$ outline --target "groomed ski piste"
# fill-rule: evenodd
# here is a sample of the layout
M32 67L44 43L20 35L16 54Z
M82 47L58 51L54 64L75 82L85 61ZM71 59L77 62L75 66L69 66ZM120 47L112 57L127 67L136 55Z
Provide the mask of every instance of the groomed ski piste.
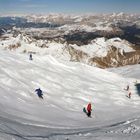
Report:
M33 55L33 61L30 61L27 54L21 54L13 52L4 51L0 51L0 140L121 140L140 140L140 98L137 92L138 92L135 85L135 81L140 82L137 78L140 72L136 71L135 77L129 77L130 71L134 73L135 66L131 66L129 70L129 74L121 75L125 69L120 70L119 74L115 73L115 70L112 72L76 62L66 62L57 60L51 56L47 55L42 56L38 54ZM90 101L92 105L92 118L88 118L84 112L83 114L83 107L86 107ZM42 88L44 100L38 98L35 92L35 88ZM125 89L128 84L129 84L132 95L131 99L127 98L128 93Z

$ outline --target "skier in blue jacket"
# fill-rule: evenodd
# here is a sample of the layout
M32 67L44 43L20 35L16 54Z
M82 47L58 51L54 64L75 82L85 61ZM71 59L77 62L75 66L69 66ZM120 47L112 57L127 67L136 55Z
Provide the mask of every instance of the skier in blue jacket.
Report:
M34 91L37 93L38 97L43 99L43 97L42 90L39 88Z
M29 59L29 60L33 60L32 55L30 52Z

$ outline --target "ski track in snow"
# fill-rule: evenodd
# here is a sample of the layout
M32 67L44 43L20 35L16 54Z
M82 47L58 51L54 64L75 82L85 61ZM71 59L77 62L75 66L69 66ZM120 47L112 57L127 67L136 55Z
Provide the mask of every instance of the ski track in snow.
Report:
M135 122L135 123L139 122L140 124L140 118L133 119L126 122L125 121L112 124L105 126L95 127L91 128L73 129L69 129L47 128L42 128L44 127L38 128L38 126L27 125L23 125L19 124L16 122L12 122L9 120L8 119L6 123L5 121L4 123L5 119L1 118L2 122L3 121L0 125L0 126L4 127L1 129L0 127L0 133L9 135L10 136L14 136L14 137L27 140L32 139L53 139L57 138L64 139L68 138L71 139L70 137L83 137L86 139L91 139L91 137L95 138L101 136L106 137L107 134L111 134L113 133L117 134L122 133L120 134L126 136L130 136L134 133L135 134L140 128L139 126L138 128L135 124L131 124ZM22 134L18 131L22 128L19 127L22 127L24 133L28 133L26 134ZM25 131L30 130L30 132L31 134L33 130L35 134L33 135L30 134ZM13 123L14 128L9 127L9 123ZM40 132L43 134L37 134L38 129L40 129ZM5 124L8 122L8 124L8 125ZM18 130L16 129L17 127L18 129ZM89 138L87 137L90 136ZM5 127L5 131L4 129ZM97 134L98 132L98 136Z
M0 87L1 91L0 106L0 138L6 140L38 140L42 139L51 140L89 140L93 139L102 140L113 138L114 140L121 139L139 139L140 133L140 118L139 113L140 101L134 83L136 79L135 77L131 78L124 77L118 74L110 72L94 67L88 66L84 64L67 62L62 63L49 56L33 56L33 61L28 60L28 56L25 54L15 54L11 52L0 51L0 63L1 67L0 72ZM91 102L93 107L92 118L87 118L81 109L89 102ZM40 100L34 92L39 86L43 90L44 100ZM124 89L129 82L132 93L132 98L130 99L126 98L127 93Z

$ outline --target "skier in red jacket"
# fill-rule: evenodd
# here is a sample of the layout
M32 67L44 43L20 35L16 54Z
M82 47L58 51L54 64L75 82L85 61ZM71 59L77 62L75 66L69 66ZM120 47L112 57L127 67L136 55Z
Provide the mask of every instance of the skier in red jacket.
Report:
M91 107L91 103L90 102L87 106L87 116L90 117L91 117L91 113L92 109Z

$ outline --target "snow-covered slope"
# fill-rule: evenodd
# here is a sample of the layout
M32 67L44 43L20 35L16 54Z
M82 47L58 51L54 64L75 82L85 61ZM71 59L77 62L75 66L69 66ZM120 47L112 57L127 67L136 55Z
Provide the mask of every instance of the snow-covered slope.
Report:
M140 64L136 65L134 65L130 66L130 65L117 68L116 70L116 68L112 68L108 69L108 70L119 74L125 77L128 77L140 79L140 73L139 75L140 68Z
M72 140L70 139L79 140L94 140L92 139L104 140L112 138L116 140L123 139L139 139L140 133L140 121L139 114L140 100L133 82L137 79L124 78L116 74L95 67L91 67L80 63L62 62L57 60L51 56L47 56L33 55L33 61L28 61L28 55L24 54L17 54L9 52L0 51L0 91L0 138L6 140L14 140L12 139L21 140ZM83 107L85 107L88 102L91 102L93 107L92 118L88 118L82 111ZM34 91L34 90L39 87L43 90L44 98L43 100L38 98ZM132 94L132 98L130 99L126 97L127 93L124 89L128 82L130 83L130 87Z

